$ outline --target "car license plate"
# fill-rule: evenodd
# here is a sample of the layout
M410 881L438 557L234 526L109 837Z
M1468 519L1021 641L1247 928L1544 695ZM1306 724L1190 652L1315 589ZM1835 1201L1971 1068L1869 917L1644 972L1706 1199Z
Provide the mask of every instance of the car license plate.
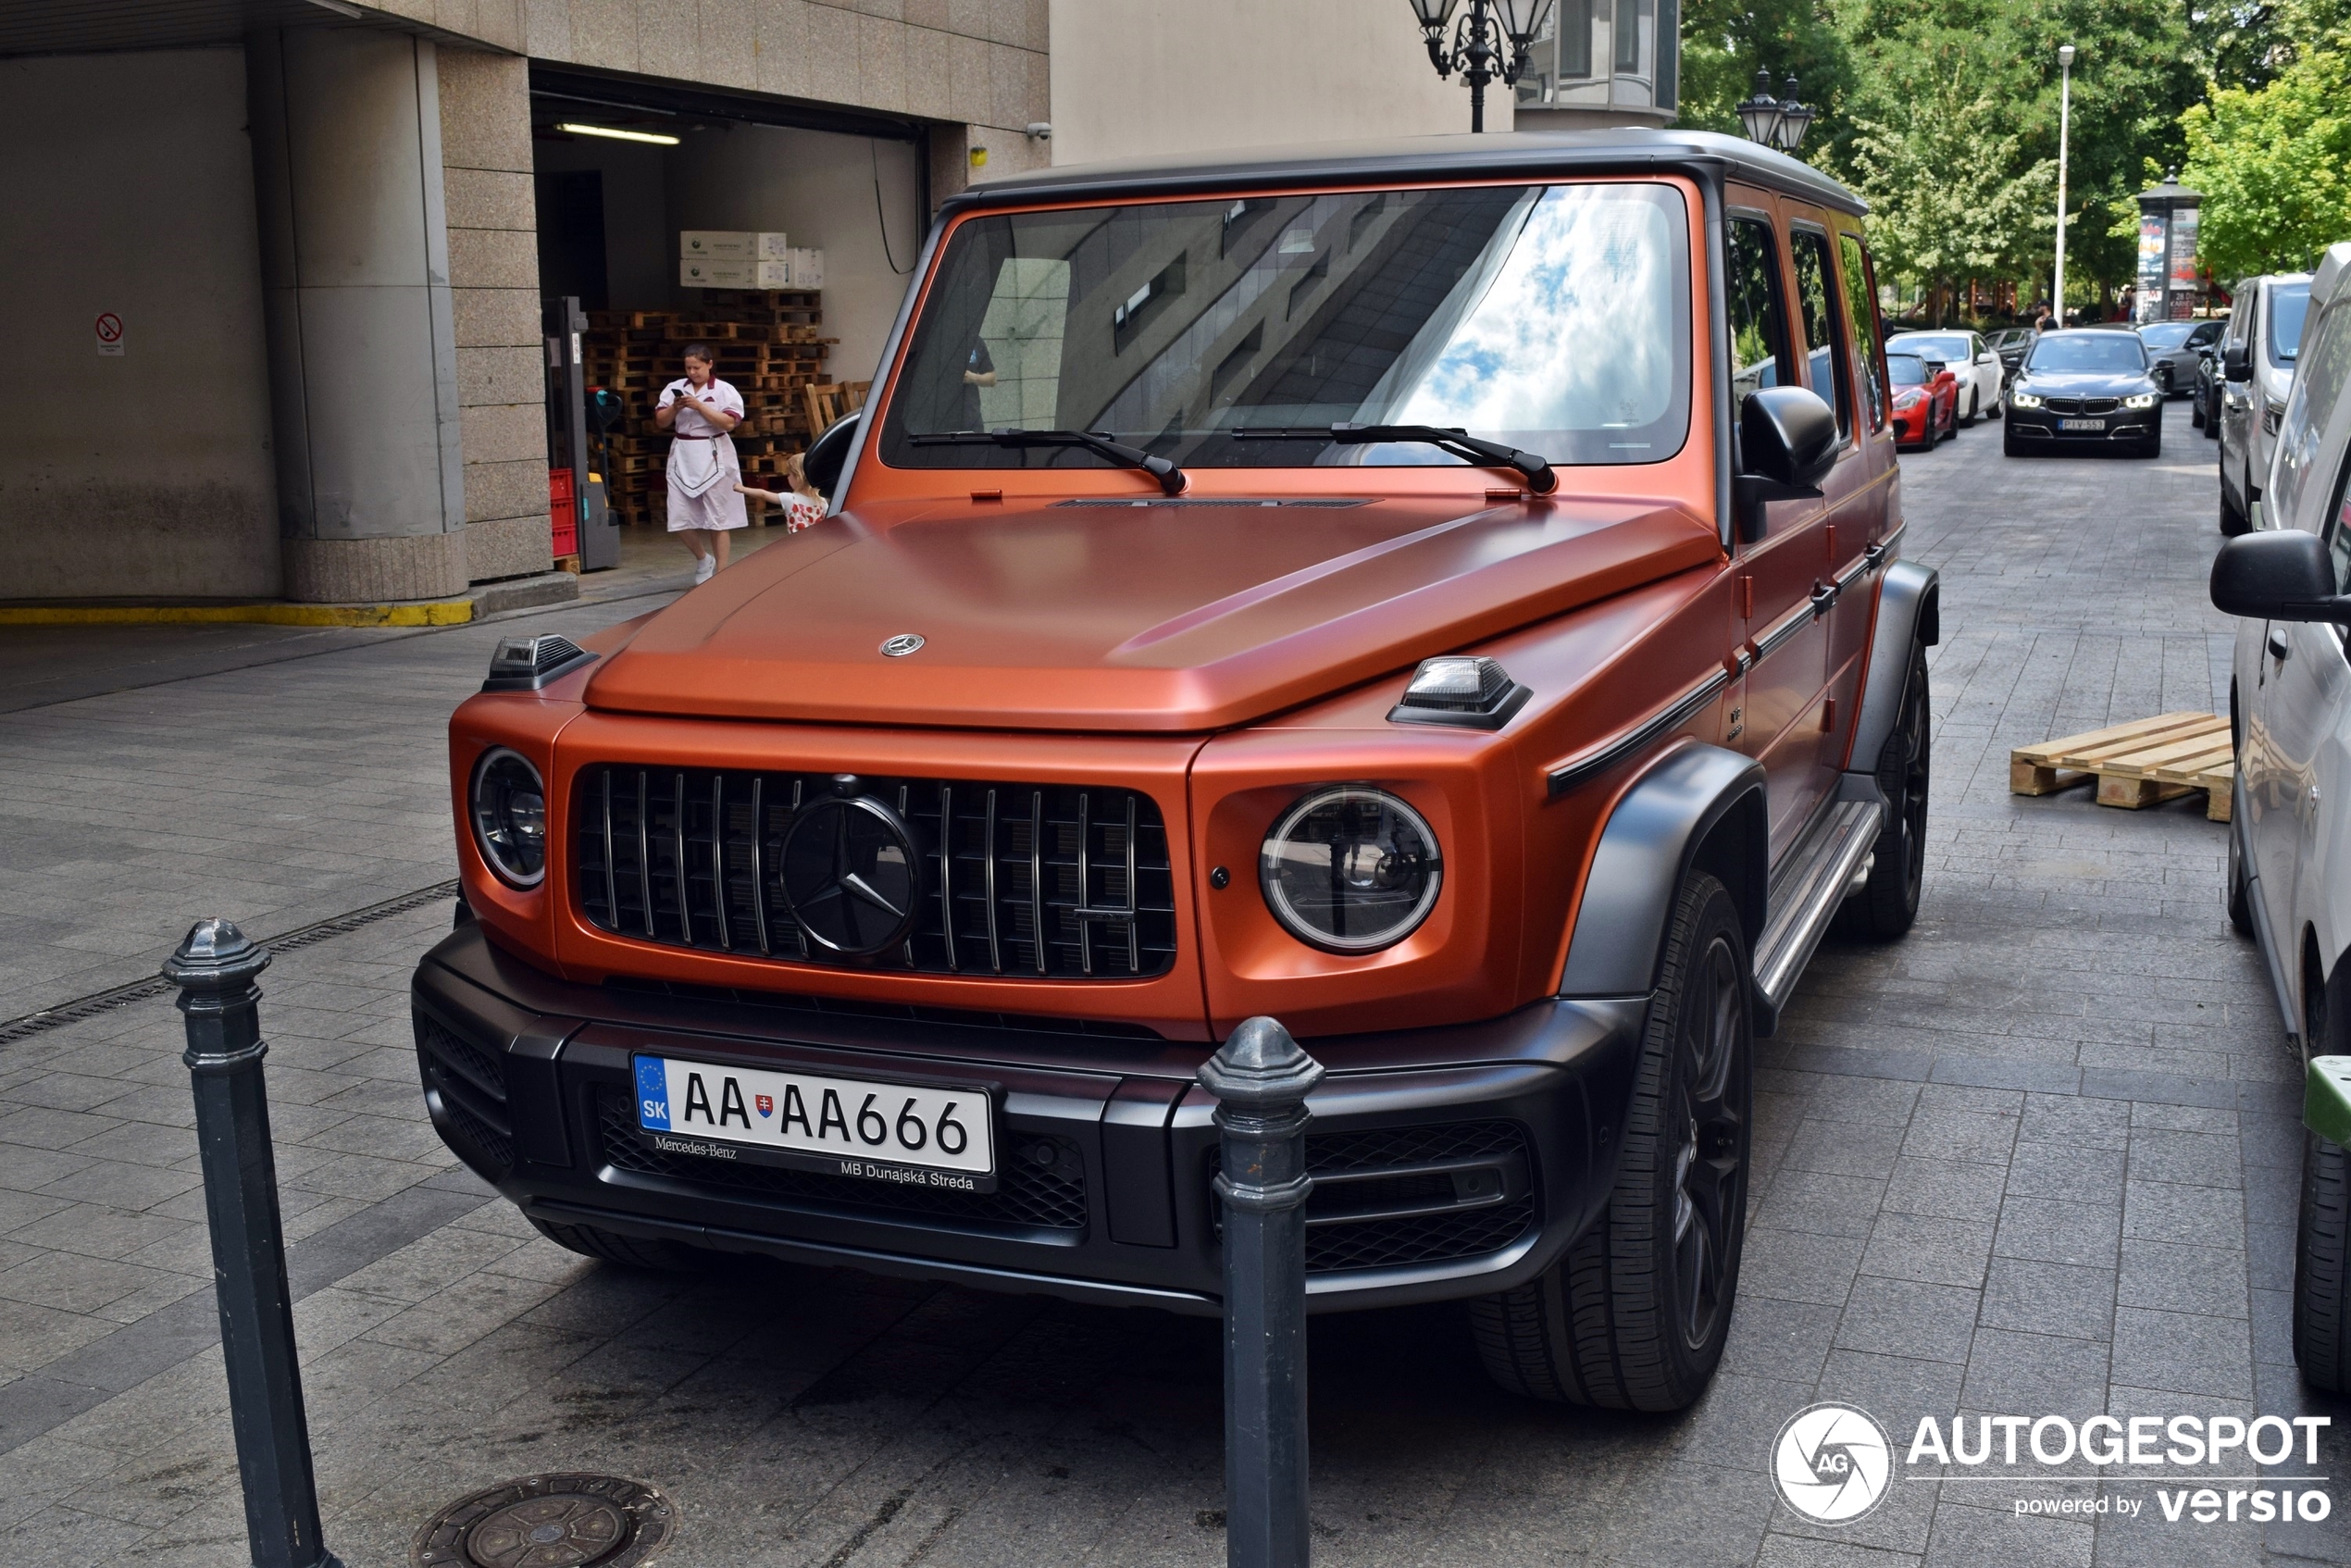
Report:
M2060 430L2102 431L2107 429L2107 421L2102 418L2063 418L2059 421Z
M847 1176L953 1191L993 1192L996 1188L990 1100L986 1091L860 1080L729 1066L641 1054L634 1061L640 1128L664 1152L788 1166Z

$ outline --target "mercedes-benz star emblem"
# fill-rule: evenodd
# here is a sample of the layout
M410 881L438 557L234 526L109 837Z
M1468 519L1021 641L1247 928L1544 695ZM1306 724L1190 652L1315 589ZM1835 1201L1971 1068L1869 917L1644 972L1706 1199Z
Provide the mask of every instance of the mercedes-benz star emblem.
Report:
M925 637L915 633L901 633L889 638L880 644L880 651L884 655L895 658L908 656L925 646Z
M856 957L880 952L902 942L914 923L920 891L920 861L908 828L888 804L871 796L824 799L802 809L783 840L778 877L785 901L811 940L836 953Z

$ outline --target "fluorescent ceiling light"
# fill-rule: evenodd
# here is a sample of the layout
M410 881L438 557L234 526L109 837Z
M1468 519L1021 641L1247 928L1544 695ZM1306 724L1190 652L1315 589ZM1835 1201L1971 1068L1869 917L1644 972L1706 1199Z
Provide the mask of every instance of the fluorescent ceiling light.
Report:
M681 139L674 135L633 131L583 123L564 122L558 124L557 129L564 132L667 146L678 145Z

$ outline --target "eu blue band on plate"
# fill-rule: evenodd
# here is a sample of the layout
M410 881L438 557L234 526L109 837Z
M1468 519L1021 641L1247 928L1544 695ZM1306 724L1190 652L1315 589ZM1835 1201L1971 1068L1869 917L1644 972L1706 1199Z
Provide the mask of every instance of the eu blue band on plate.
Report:
M641 1125L648 1128L668 1130L671 1126L667 1106L667 1086L665 1062L658 1058L639 1055L635 1060L636 1083L641 1103Z

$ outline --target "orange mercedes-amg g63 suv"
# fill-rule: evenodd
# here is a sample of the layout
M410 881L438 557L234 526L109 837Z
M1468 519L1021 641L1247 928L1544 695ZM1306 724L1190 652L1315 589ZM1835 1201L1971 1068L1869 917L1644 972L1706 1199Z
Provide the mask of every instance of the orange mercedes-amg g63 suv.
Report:
M989 182L941 207L864 409L809 454L831 513L656 612L585 640L510 640L449 731L466 914L415 973L415 1028L431 1119L453 1149L559 1243L626 1265L678 1266L714 1250L1191 1313L1220 1308L1214 1133L1194 1070L1243 1018L1277 1017L1328 1069L1310 1102L1307 1288L1318 1312L1462 1298L1485 1361L1506 1386L1541 1397L1648 1410L1686 1405L1714 1370L1733 1308L1748 1195L1755 1055L1824 931L1897 938L1916 911L1929 777L1925 649L1937 636L1934 574L1898 561L1901 516L1874 288L1852 195L1809 168L1748 143L1695 132L1469 136L1051 170Z

